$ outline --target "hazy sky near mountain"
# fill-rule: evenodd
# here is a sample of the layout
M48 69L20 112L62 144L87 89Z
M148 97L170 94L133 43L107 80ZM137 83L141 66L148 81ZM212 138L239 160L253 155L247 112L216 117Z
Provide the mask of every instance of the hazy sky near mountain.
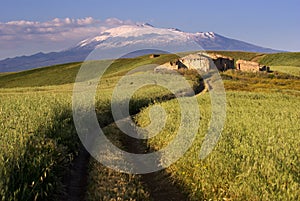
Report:
M292 51L300 51L300 42L299 38L300 32L300 0L274 1L263 1L253 0L249 1L231 0L226 1L220 0L211 1L207 0L187 0L183 1L167 0L162 1L154 0L148 1L136 0L120 1L112 0L108 1L92 0L53 0L49 1L27 0L1 0L0 5L0 58L9 57L26 54L27 55L41 51L55 51L67 48L75 44L84 38L95 35L104 29L125 24L131 24L137 22L148 22L156 27L173 28L177 28L187 32L212 31L228 37L241 40L262 46L277 49Z

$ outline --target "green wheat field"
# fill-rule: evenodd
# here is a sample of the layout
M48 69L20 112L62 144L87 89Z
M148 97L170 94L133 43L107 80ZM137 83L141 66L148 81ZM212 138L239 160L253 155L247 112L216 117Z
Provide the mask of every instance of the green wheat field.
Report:
M268 54L241 52L220 52L218 53L238 59L252 60L271 67L272 73L251 73L231 71L220 72L226 92L226 121L220 140L209 156L201 161L199 157L200 149L210 121L211 109L209 93L201 93L196 96L201 114L199 129L193 145L182 158L165 170L171 182L177 185L189 200L300 200L300 53L290 53ZM0 199L4 201L9 200L58 200L65 192L64 177L70 169L72 163L79 153L81 145L72 119L72 95L73 85L81 63L79 62L39 68L26 71L0 74ZM137 125L144 127L150 124L149 111L153 106L160 105L165 109L167 116L166 125L160 133L146 142L147 149L155 151L167 146L176 134L180 123L180 109L177 99L172 98L171 92L159 86L147 86L138 90L130 101L130 114ZM118 172L105 167L91 158L87 167L88 177L85 200L151 200L149 189L144 185L140 175L132 175ZM131 70L139 66L153 63L162 64L177 57L173 55L164 55L151 59L148 55L130 59L120 59L114 62L101 79L96 96L96 112L99 121L109 139L122 148L126 149L123 136L114 123L110 108L110 102L113 90L119 79ZM180 71L195 89L199 88L202 79L192 71ZM163 181L157 188L164 188Z

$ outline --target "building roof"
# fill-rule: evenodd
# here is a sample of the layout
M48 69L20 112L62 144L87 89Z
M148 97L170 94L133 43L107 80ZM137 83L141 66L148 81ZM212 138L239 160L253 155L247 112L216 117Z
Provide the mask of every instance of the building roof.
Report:
M190 54L184 57L180 58L182 60L190 60L202 58L205 57L203 58L207 57L205 58L210 58L210 56L208 54L200 52L201 53Z
M181 59L185 59L189 60L202 58L204 57L214 59L222 58L225 59L233 60L233 58L225 56L220 54L213 53L197 52L199 53L191 54L190 54L186 56L181 58Z
M252 65L259 65L259 63L258 62L243 60L237 60L236 63L240 63Z

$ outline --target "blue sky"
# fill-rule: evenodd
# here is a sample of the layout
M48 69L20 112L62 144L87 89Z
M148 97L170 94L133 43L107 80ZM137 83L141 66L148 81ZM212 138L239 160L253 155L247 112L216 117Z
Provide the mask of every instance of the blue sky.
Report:
M262 46L277 49L292 51L300 51L300 42L299 38L300 32L300 0L282 1L260 1L256 0L246 1L231 0L225 1L191 0L177 1L163 0L159 1L155 0L146 1L138 0L119 1L113 0L108 1L86 0L53 0L49 1L41 0L1 0L0 15L0 22L4 25L0 29L0 36L4 29L6 29L5 23L12 21L18 21L23 20L27 21L48 22L56 18L64 19L69 18L74 19L90 17L103 22L108 18L117 18L123 21L129 20L133 22L147 22L157 27L176 28L189 32L206 31L212 31L228 37L238 39ZM25 47L21 48L22 42L20 39L19 43L6 48L8 42L0 45L6 49L7 55L20 54L25 50ZM47 44L42 48L32 43L32 48L29 42L26 46L30 53L35 51L39 48L43 51L47 51ZM3 48L0 53L0 58L5 56ZM50 47L49 48L55 51L55 47ZM57 45L57 49L62 48Z

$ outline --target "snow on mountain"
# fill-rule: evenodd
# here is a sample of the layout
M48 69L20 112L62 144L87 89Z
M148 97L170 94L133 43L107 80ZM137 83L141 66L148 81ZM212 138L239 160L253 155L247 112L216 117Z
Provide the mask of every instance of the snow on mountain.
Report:
M160 28L156 28L151 25L147 24L143 24L141 25L136 25L134 26L130 25L126 25L110 29L103 32L99 35L95 37L81 41L75 48L110 48L123 46L141 43L146 44L152 44L160 45L169 43L173 42L174 43L186 43L189 41L204 39L213 39L216 35L212 32L198 32L194 34L192 33L187 33L177 29L172 28L166 29ZM118 43L113 43L113 38L118 38ZM106 41L110 39L112 41Z
M195 50L222 50L260 52L279 52L279 51L261 47L233 39L227 38L213 32L200 32L192 33L184 32L178 29L172 28L158 28L146 23L147 24L124 25L114 28L105 30L98 35L84 40L70 48L59 52L54 52L45 54L41 53L29 56L17 57L0 61L0 72L8 72L24 70L39 67L70 62L83 61L89 56L92 51L96 49L101 51L100 57L97 55L96 59L116 58L124 53L124 49L128 52L140 49L157 49L169 52L175 52ZM149 51L144 52L151 53Z
M181 33L175 30L168 29L164 29L156 28L147 24L148 25L144 24L140 25L136 25L134 26L126 25L110 29L103 32L98 36L82 41L74 48L92 48L90 49L99 48L112 48L125 46L142 43L147 44L155 44L159 45L172 42L175 42L174 39L178 41L187 42L189 39L186 33Z

